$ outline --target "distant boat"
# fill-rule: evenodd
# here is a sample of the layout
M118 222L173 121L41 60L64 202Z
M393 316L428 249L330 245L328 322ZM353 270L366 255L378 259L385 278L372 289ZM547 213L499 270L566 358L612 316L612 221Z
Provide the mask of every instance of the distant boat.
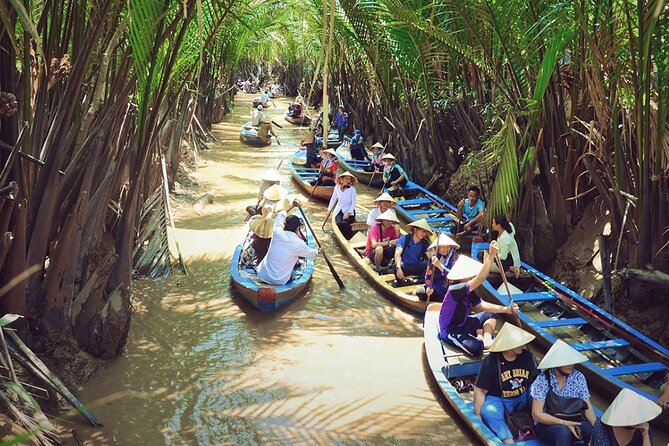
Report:
M312 122L312 118L308 115L303 113L300 117L296 117L289 115L287 111L284 116L285 120L295 125L308 125Z
M371 170L371 163L366 160L356 160L351 158L350 150L350 146L348 142L344 142L337 147L336 151L340 166L345 170L349 172L357 178L361 184L368 186L372 180L371 186L376 187L383 187L383 175L381 171L377 171L374 175L371 171L364 170L365 167Z
M258 130L256 127L252 126L250 121L241 126L240 131L240 141L246 144L256 146L264 146L271 145L271 138L267 137L263 137L258 134Z

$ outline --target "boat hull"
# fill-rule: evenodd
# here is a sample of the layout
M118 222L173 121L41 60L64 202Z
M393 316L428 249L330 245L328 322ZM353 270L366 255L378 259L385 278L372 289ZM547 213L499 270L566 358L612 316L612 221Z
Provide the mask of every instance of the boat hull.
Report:
M299 117L294 117L290 116L286 113L283 118L290 123L296 125L308 125L312 122L312 118L309 116L305 114Z
M297 183L307 196L310 196L323 201L329 202L332 196L334 190L334 186L313 186L308 182L315 179L318 177L319 168L307 168L290 163L290 168L293 180Z
M371 164L365 160L355 160L351 158L348 144L342 142L336 150L338 160L340 161L339 165L345 170L349 172L356 177L361 184L378 188L383 187L382 171L377 171L376 173L365 171L364 168L371 168Z
M245 144L253 146L262 147L266 146L271 145L271 138L261 137L263 136L258 135L258 129L250 125L250 121L240 127L240 141Z

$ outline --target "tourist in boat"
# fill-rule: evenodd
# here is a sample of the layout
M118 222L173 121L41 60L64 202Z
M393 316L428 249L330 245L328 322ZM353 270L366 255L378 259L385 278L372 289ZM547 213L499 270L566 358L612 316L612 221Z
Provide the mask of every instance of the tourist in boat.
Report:
M366 255L374 265L376 272L380 274L382 268L387 266L393 258L395 253L395 249L398 241L399 233L397 229L399 222L393 209L388 209L376 218L376 222L368 231L365 252Z
M496 313L515 314L518 310L518 305L503 306L490 303L480 299L474 291L481 285L488 275L491 263L497 252L497 245L494 240L490 245L487 259L483 264L464 255L459 255L457 260L446 276L449 281L456 282L450 285L444 296L439 318L440 336L442 340L462 350L468 355L475 357L480 356L493 342L492 336L496 326L497 318ZM469 314L473 310L478 312L475 314Z
M268 203L268 204L263 205L261 215L255 215L249 222L249 228L253 233L253 240L252 245L255 255L255 264L258 265L266 255L269 247L273 231L274 218L273 217L273 205Z
M395 264L395 275L398 283L403 283L406 276L419 276L421 282L427 267L428 260L426 256L427 249L430 244L429 238L434 233L425 219L421 219L407 224L407 230L411 232L400 237L397 243L394 256Z
M336 183L328 207L328 212L332 211L335 216L335 222L344 237L349 241L355 232L351 229L351 225L355 220L356 196L355 186L358 180L350 172L345 172L336 178Z
M359 160L361 161L368 160L369 162L369 157L366 150L364 146L364 142L365 140L360 129L355 129L354 134L352 138L349 146L351 158L355 160Z
M446 276L455 263L458 257L457 251L461 246L445 234L440 234L437 238L428 248L428 257L430 260L426 270L425 277L424 292L418 293L419 297L426 296L426 300L443 301L448 287L448 282Z
M376 222L377 217L388 210L395 206L396 202L395 199L388 194L384 192L374 200L377 206L376 208L372 209L369 213L367 217L366 224L371 228ZM398 232L399 234L399 226L398 228ZM395 212L393 209L393 213Z
M590 446L653 446L653 437L649 422L661 414L662 408L652 401L627 388L623 388L599 420L594 423Z
M343 141L343 137L345 133L348 126L348 113L345 112L343 105L339 105L337 109L337 113L335 115L335 128L337 129L339 137L339 141Z
M262 175L262 181L257 198L257 205L245 207L249 217L259 214L263 206L267 204L273 205L273 204L287 196L288 191L280 185L281 178L276 171L273 170L267 171Z
M537 368L544 371L537 376L531 387L530 392L532 399L532 414L535 421L535 431L539 439L551 446L571 446L580 440L587 444L590 440L596 417L590 399L590 394L585 377L582 373L574 369L574 365L586 362L588 358L561 340L557 340L548 351ZM573 398L582 400L587 406L583 413L583 421L570 421L547 413L549 394L550 388L551 398L556 395L561 398Z
M316 128L312 127L307 135L300 141L300 145L306 147L306 162L305 167L313 168L318 166L323 159L319 156L319 143L316 138L315 134L316 132Z
M277 213L274 218L272 238L266 255L257 268L258 277L266 283L276 285L284 285L290 281L294 267L300 257L314 258L320 253L324 252L324 248L316 249L311 249L298 234L304 223L300 218L294 215L287 215L291 210L301 206L300 200L295 199L291 204Z
M506 216L500 214L494 217L492 221L492 229L497 233L498 255L505 271L511 271L518 279L520 272L520 256L517 244L515 238L515 227L507 220ZM497 266L494 262L491 271L498 271Z
M261 94L260 99L260 101L264 107L268 107L269 106L270 96L269 92L266 88Z
M336 157L336 152L332 149L326 149L321 152L322 156L322 160L319 166L319 171L317 179L311 181L310 184L313 186L319 185L326 186L334 186L335 184L336 173L338 169L338 165Z
M259 104L256 109L253 110L251 114L251 125L255 127L259 127L262 121L263 116L262 109L263 111L263 106Z
M402 167L396 162L396 158L391 154L386 153L380 158L384 164L383 177L384 188L392 197L401 195L401 189L408 183L408 178Z
M467 221L461 226L461 229L458 235L464 235L478 231L478 225L483 222L485 215L485 203L480 198L480 191L479 187L475 185L471 185L468 189L467 196L458 203L456 216L460 222L464 217Z
M529 388L537 373L537 367L533 354L523 347L533 340L535 336L520 328L508 322L503 325L490 349L491 354L484 358L476 380L473 393L474 403L474 412L495 435L505 444L514 444L514 436L505 422L504 412L510 413L523 410L531 404Z
M372 154L370 161L370 165L363 167L363 171L370 172L380 171L384 169L384 164L381 159L383 155L384 151L384 147L381 143L377 142L370 147Z

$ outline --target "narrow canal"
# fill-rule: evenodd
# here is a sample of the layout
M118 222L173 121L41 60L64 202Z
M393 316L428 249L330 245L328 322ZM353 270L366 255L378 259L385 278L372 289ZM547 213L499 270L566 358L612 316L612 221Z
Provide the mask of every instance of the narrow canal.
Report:
M211 192L215 200L198 217L189 206L177 211L178 238L191 275L177 275L161 281L139 280L134 287L134 315L126 352L101 371L80 393L81 399L106 425L99 429L76 428L85 445L261 445L473 445L474 439L442 404L430 388L422 353L422 320L398 309L370 288L340 252L329 232L319 230L325 216L325 204L312 202L303 205L347 288L340 291L322 259L318 261L313 281L306 295L278 313L260 314L234 294L229 277L230 261L234 248L244 236L244 207L255 202L262 171L280 166L284 186L297 196L302 194L291 181L287 164L299 141L307 132L282 120L288 102L278 99L270 112L283 128L276 130L282 144L257 150L239 143L239 126L249 119L251 95L238 94L236 110L213 130L222 143L201 154L200 167L193 174L201 193ZM359 201L369 208L377 191L358 185Z

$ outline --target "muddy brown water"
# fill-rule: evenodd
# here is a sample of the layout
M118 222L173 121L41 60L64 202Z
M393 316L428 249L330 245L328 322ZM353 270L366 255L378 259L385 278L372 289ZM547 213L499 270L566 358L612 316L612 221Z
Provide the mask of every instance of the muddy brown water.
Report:
M215 200L197 217L188 206L177 211L177 236L191 275L176 274L164 280L139 280L133 285L134 314L125 353L110 363L80 393L81 400L105 424L101 429L88 428L77 420L73 425L84 444L107 445L441 445L474 445L474 438L447 407L434 388L422 352L422 319L394 307L358 276L327 231L320 231L327 206L313 201L304 206L332 262L347 286L340 292L323 259L317 261L314 277L306 295L277 313L261 314L241 299L231 287L229 272L232 252L244 235L244 207L255 203L263 169L281 166L282 184L297 196L303 193L289 180L288 158L307 131L282 120L288 102L274 99L277 107L269 111L284 129L276 129L282 145L256 149L239 143L239 126L249 119L251 95L238 94L236 110L212 131L222 141L201 154L199 169L192 174L199 184L199 193L211 192ZM370 207L376 191L358 185L359 202Z

